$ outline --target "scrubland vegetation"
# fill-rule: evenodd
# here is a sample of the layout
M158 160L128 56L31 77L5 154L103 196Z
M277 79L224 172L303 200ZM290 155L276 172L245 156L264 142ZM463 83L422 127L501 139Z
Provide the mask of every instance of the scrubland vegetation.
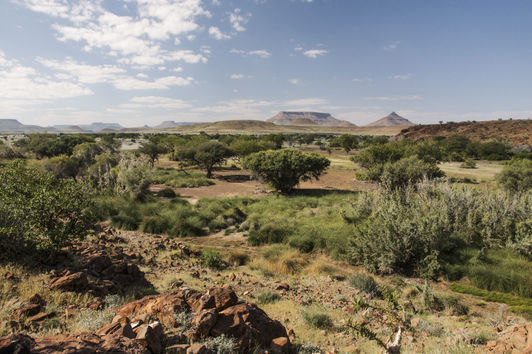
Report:
M184 238L218 235L238 235L252 251L220 245L203 249L199 265L217 272L244 267L268 279L277 276L289 279L318 274L338 278L357 294L349 297L339 294L335 301L348 305L353 316L341 329L380 347L398 325L409 321L399 318L400 310L421 317L415 330L436 338L443 336L443 330L429 314L443 312L456 316L467 316L471 310L458 296L469 294L485 301L507 304L513 313L532 317L532 164L529 153L514 153L510 146L501 141L476 143L458 135L417 142L407 140L390 142L388 138L318 134L247 136L194 136L156 135L135 138L142 140L138 151L120 152L120 136L34 134L19 140L12 147L0 143L0 236L3 262L12 262L17 252L51 252L90 234L94 225L108 224L118 229L161 235L165 238ZM281 294L265 288L256 294L256 301L275 312L293 315L301 321L293 325L301 330L339 332L339 326L322 303L300 300L305 305L292 314ZM175 188L207 188L217 183L217 173L232 171L245 183L257 177L266 191L259 197L242 196L227 198L213 196L192 202L175 192ZM365 190L305 189L297 188L302 182L316 180L332 169L329 157L333 154L352 166L353 179L369 181L374 188ZM451 161L462 162L461 168L476 169L481 160L505 161L497 178L480 183L459 183L445 175L438 164ZM377 330L364 321L372 312L390 318L388 329ZM452 293L432 290L433 281L449 283ZM488 337L479 332L467 345L486 344ZM98 317L106 314L83 312L78 316ZM403 280L419 278L423 287ZM212 347L231 345L222 339ZM302 352L313 344L299 343Z

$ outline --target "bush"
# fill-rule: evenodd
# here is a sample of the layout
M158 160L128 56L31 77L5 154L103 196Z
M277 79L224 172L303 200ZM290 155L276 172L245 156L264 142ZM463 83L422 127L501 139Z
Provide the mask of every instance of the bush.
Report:
M270 291L266 291L258 294L257 299L257 301L261 304L266 304L273 303L278 301L282 298L281 297L278 293Z
M472 169L476 169L477 167L477 165L475 161L471 159L466 159L460 166L461 168Z
M204 343L205 347L211 351L218 354L232 354L238 352L237 347L237 343L235 339L226 336L223 334L219 336L207 339Z
M511 160L511 161L505 165L501 173L497 177L498 183L506 190L515 193L523 192L532 189L532 160L524 159Z
M326 311L319 308L306 308L301 313L303 318L308 325L315 328L320 329L329 329L333 327L333 323Z
M81 238L89 232L91 219L87 209L91 204L91 191L85 184L76 182L72 180L58 179L51 173L27 168L22 161L17 160L0 169L0 236L3 247L13 248L14 252L21 243L34 247L45 249L51 248L56 249L63 247L67 242L74 238Z
M123 156L120 161L119 166L116 184L116 189L118 194L123 195L135 200L143 198L147 192L150 183L151 173L148 166L148 163L139 158L137 158L132 154L128 154Z
M167 187L158 191L157 194L158 197L169 198L174 198L177 196L175 192L172 188Z
M226 268L227 266L220 253L212 249L205 249L202 253L202 261L203 265L211 269L217 270L221 270Z
M364 292L372 296L378 295L378 286L374 278L369 275L362 273L357 273L349 276L347 280L348 280L349 286L362 292Z
M312 153L305 153L295 149L283 149L281 150L272 150L264 151L249 155L243 161L242 166L246 169L251 170L253 174L259 177L269 184L274 189L283 193L289 193L301 181L305 181L318 178L331 163L328 159L318 154Z
M425 178L429 180L444 176L444 174L434 162L425 162L414 156L410 157L404 158L392 163L386 163L383 168L382 174L380 178L380 183L387 188L391 190L398 188L404 188L409 185L419 183Z

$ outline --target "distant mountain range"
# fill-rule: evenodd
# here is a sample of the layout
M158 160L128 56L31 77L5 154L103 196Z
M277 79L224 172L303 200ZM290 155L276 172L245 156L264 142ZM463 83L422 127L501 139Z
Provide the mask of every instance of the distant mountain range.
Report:
M334 118L331 114L327 113L315 112L304 112L300 111L294 112L282 111L275 115L266 121L273 123L277 125L297 125L295 126L310 125L335 126L354 127L355 125L347 121L341 120Z
M376 121L366 125L366 126L375 127L381 127L402 126L414 126L415 124L397 114L396 112L393 112L388 115Z

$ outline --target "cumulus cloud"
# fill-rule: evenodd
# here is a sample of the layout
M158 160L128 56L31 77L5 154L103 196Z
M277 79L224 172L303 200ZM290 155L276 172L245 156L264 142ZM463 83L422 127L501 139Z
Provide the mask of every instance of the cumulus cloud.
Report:
M166 97L158 96L135 96L127 103L119 105L120 108L131 109L136 109L157 108L174 110L177 109L182 109L191 107L191 104L183 100Z
M218 27L214 26L211 26L208 31L210 36L215 39L218 40L230 39L231 37L232 36L222 33L221 31Z
M229 77L232 79L237 80L245 78L245 75L241 74L233 74Z
M311 49L313 50L308 50L303 52L303 55L310 58L316 58L320 56L324 56L324 55L328 54L328 52L327 50L319 49Z
M160 65L167 61L182 60L188 63L206 62L206 58L197 54L188 54L183 51L168 51L161 49L166 42L180 43L179 37L189 35L201 29L197 22L200 17L211 17L210 13L203 8L201 0L185 0L181 1L165 0L128 0L127 4L136 5L136 16L119 15L107 10L103 5L103 1L75 0L70 1L60 0L12 0L33 11L43 13L52 17L65 20L52 26L57 33L57 38L61 41L75 41L83 44L84 51L91 51L95 49L103 49L111 56L120 56L120 62L139 65Z
M239 8L237 8L233 10L233 11L229 13L229 21L231 24L234 30L238 32L242 32L246 30L246 29L243 25L247 24L251 15L249 14L244 15Z
M320 98L302 98L304 99L289 100L282 103L286 106L312 106L328 104L330 102L326 99Z
M46 75L39 73L35 68L23 65L16 60L7 59L4 54L0 51L0 100L10 99L11 103L28 104L42 103L42 101L65 98L76 97L93 94L91 90L75 82L71 82L68 78L64 78L54 79Z
M297 85L300 81L300 80L295 78L293 79L289 79L288 82L292 84Z

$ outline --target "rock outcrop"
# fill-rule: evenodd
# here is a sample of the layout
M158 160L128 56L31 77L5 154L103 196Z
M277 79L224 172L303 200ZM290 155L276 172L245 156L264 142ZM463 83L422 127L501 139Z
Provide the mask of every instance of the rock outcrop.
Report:
M221 336L232 338L236 345L235 350L243 353L259 347L284 352L289 351L290 345L287 331L281 323L272 319L263 311L255 305L240 301L230 286L212 287L206 294L184 287L167 294L148 296L120 307L111 323L105 325L93 335L88 333L50 336L36 339L23 334L14 334L0 338L0 353L62 353L66 352L77 353L146 353L159 354L168 351L188 353L214 353L203 344L209 338ZM188 320L184 322L180 320L184 315Z
M347 121L337 119L332 116L328 113L312 112L289 112L283 111L266 121L273 123L277 125L311 125L334 126L340 126L351 127L355 126L355 125Z

